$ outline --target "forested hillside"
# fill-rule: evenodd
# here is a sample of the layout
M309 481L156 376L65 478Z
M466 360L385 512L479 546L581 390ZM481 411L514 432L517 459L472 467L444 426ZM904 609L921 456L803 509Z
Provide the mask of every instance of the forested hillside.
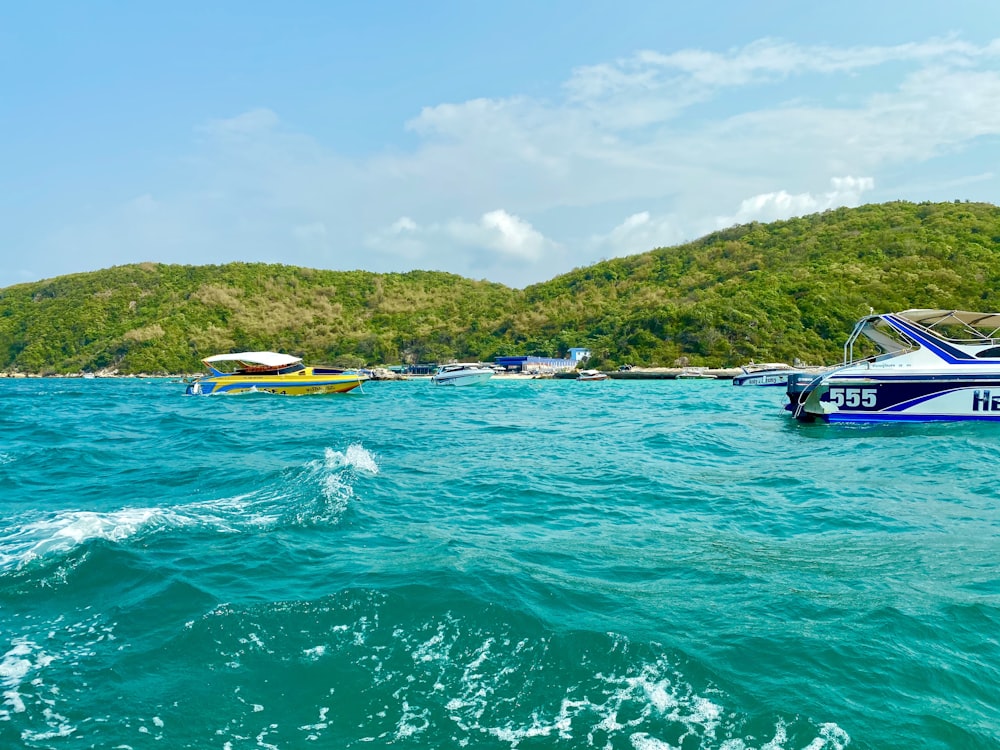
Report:
M801 359L818 365L840 361L843 343L855 321L873 307L878 313L915 307L1000 310L1000 208L990 204L959 203L923 204L895 202L829 211L776 223L735 226L679 247L660 249L583 268L526 290L523 318L540 322L531 333L543 344L561 340L563 329L589 332L588 342L610 360L669 361L683 354L703 364L734 365L753 357L756 361Z
M437 360L461 351L487 356L496 345L490 332L510 315L519 294L501 285L474 281L450 274L415 271L404 274L323 271L280 265L234 263L221 266L185 266L142 263L0 289L0 369L65 373L112 368L124 372L196 372L204 369L199 359L216 353L247 350L275 350L303 355L313 362L357 366L367 363Z
M316 363L351 365L489 358L510 353L557 355L572 346L590 346L600 367L624 363L667 366L684 356L693 364L732 366L752 359L826 363L836 361L853 322L871 308L882 311L919 307L1000 310L1000 207L968 203L920 204L897 202L835 211L769 224L754 223L720 231L688 244L599 263L521 290L436 272L388 274L325 271L277 265L235 263L222 266L130 265L0 289L0 370L68 372L115 368L122 372L195 372L201 357L226 351L267 349L294 353Z

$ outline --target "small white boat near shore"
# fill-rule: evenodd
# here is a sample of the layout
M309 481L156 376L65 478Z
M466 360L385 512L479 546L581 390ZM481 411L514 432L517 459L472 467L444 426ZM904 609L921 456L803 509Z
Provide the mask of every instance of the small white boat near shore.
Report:
M676 374L676 379L716 379L716 375L707 372L705 368L687 368Z
M493 377L495 370L490 367L486 367L476 363L453 363L440 366L430 380L436 385L459 386L466 386L484 383Z
M586 370L581 370L577 378L575 379L582 381L600 381L607 380L609 376L605 373L595 369L590 369Z

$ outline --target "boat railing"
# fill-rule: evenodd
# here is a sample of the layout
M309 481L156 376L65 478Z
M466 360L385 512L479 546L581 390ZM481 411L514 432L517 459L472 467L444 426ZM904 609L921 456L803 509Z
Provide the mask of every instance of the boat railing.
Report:
M996 313L982 314L971 314L973 319L969 319L970 313L958 311L951 311L929 324L908 318L910 323L918 326L925 331L944 340L955 343L962 343L991 344L1000 342L1000 326L996 326L997 317ZM958 329L954 333L944 329Z

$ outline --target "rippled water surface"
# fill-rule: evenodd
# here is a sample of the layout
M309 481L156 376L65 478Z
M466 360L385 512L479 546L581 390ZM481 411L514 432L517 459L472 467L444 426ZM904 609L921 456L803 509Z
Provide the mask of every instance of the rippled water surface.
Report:
M944 424L852 427L798 424L784 414L780 388L738 388L718 381L494 381L471 389L435 388L425 381L366 384L362 392L323 397L183 397L183 385L162 380L0 380L0 748L591 748L763 750L857 748L994 748L1000 745L1000 509L995 475L1000 459L1000 425Z

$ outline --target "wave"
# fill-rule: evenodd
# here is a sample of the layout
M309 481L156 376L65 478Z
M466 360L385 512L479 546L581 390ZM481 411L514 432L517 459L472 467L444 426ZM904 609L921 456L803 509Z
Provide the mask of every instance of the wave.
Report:
M33 625L38 632L21 634L11 638L9 648L0 658L0 687L2 694L0 705L0 725L20 719L25 726L20 733L20 740L17 744L40 742L70 735L78 730L61 711L72 694L88 690L77 669L103 647L117 648L113 627L106 624L100 614L89 612L80 621L67 620L61 616L52 622ZM64 677L67 668L73 672L72 679ZM0 730L0 741L5 735Z
M353 444L341 451L326 447L323 459L310 461L303 467L285 471L258 490L236 496L202 501L147 507L129 507L103 511L81 510L63 510L43 516L10 518L0 532L0 570L24 566L37 560L61 556L78 547L99 540L117 544L177 529L202 529L222 533L256 532L287 526L333 525L340 521L354 496L354 487L359 477L378 475L379 467L376 458L360 444Z
M170 646L170 661L160 680L150 684L141 705L130 705L114 720L127 727L166 720L163 738L176 747L209 736L236 738L264 734L276 746L298 746L308 741L343 748L380 746L408 742L427 747L630 747L641 750L693 747L733 750L797 748L842 750L851 740L837 724L766 712L751 714L711 681L704 668L654 643L638 642L620 634L585 631L554 632L536 620L500 606L438 588L410 587L400 590L349 590L315 601L219 606L187 625ZM125 653L115 670L121 675L143 675L142 655ZM200 716L198 700L211 694L213 716ZM117 727L101 724L111 734Z
M159 667L155 675L149 673L150 647L124 641L118 627L94 613L75 621L28 623L0 661L0 740L7 721L16 726L21 737L38 742L72 733L92 746L117 746L140 732L177 747L258 737L260 746L297 747L313 741L319 746L354 748L410 743L426 747L629 747L638 750L696 747L723 750L843 750L852 740L836 723L742 707L734 696L716 686L704 667L653 642L641 642L617 633L554 631L537 620L507 608L441 588L412 586L394 590L349 589L315 601L217 606L174 631L168 642L154 648ZM112 706L88 686L109 670L116 673L123 698ZM88 715L91 721L74 724L63 715Z

